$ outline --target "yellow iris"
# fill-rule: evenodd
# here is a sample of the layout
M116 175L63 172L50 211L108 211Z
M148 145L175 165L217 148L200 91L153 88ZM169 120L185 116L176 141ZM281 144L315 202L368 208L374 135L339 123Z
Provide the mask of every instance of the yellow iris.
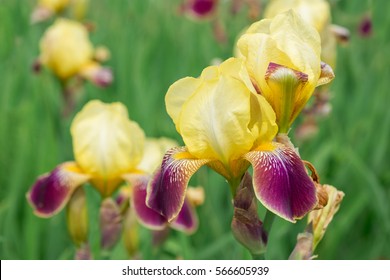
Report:
M90 102L78 113L74 119L71 127L71 131L73 143L74 156L77 164L84 173L90 175L92 184L98 189L103 196L109 196L123 180L121 176L124 174L134 172L142 158L144 141L144 134L138 124L129 120L127 110L123 104L119 103L105 104L96 100Z
M264 143L271 142L277 131L274 112L263 96L257 94L251 82L243 61L239 59L232 58L217 66L211 66L205 69L199 78L188 77L180 80L173 84L169 89L166 96L167 111L173 120L178 131L181 135L189 153L196 158L217 160L222 163L227 172L226 177L235 177L241 175L235 163L242 155Z
M244 57L246 66L252 81L259 93L266 98L276 113L276 118L280 133L287 133L289 128L312 94L316 86L329 82L334 76L329 66L322 65L320 57L321 47L319 33L291 9L287 12L278 15L272 19L267 19L254 23L238 41L239 56ZM328 70L325 74L323 69Z
M84 25L75 21L64 19L58 19L45 33L40 42L40 48L41 52L40 57L40 62L56 74L61 80L65 80L77 74L84 76L91 73L91 68L95 69L100 67L97 63L93 61L94 51L92 44L88 37L88 32Z

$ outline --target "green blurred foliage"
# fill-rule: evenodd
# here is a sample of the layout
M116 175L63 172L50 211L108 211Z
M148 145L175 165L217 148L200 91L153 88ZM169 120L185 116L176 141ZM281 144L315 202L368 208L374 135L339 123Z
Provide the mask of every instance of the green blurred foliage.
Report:
M319 123L319 134L299 147L301 156L315 164L323 182L334 185L346 194L339 212L335 217L317 250L320 259L390 259L390 136L389 88L390 84L390 33L389 0L360 1L334 0L332 4L333 22L348 28L352 34L348 45L339 46L335 80L331 85L333 110L330 116ZM35 1L0 0L0 259L73 259L74 249L66 230L64 211L49 220L35 217L24 196L38 176L53 169L57 164L73 158L69 128L73 115L66 119L61 118L61 97L59 84L46 69L39 76L32 73L31 66L38 53L40 37L52 21L31 25L29 20ZM91 1L87 18L96 26L90 37L95 45L106 45L110 50L112 56L108 64L113 70L115 78L114 84L105 90L87 84L80 93L75 113L90 99L100 99L106 102L121 101L128 107L131 119L137 121L149 137L167 136L181 141L165 111L164 96L170 84L183 76L197 76L215 58L225 59L231 56L236 38L240 31L250 23L245 9L233 16L229 10L229 1L221 1L219 13L227 32L227 43L219 43L215 40L211 23L192 21L177 12L180 1L137 0ZM147 259L249 259L250 255L234 239L230 230L232 212L231 199L228 186L221 177L204 167L193 177L191 184L206 186L206 203L198 208L200 223L199 231L189 237L174 230L161 248L153 248L150 241L151 233L145 229L141 230L141 256ZM271 233L267 259L286 259L295 245L297 234L305 229L305 221L291 224L277 217ZM91 187L86 186L89 202L91 246L95 257L99 255L98 195ZM361 37L357 27L365 15L372 15L373 29L371 36ZM108 258L114 259L128 258L121 241ZM261 205L259 211L264 214Z

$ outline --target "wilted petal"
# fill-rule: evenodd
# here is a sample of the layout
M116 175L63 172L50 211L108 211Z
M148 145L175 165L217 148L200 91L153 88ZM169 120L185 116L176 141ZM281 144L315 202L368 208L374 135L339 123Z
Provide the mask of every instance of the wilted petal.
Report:
M252 164L254 172L253 180L255 193L257 197L263 204L268 209L285 219L292 222L305 215L315 207L317 203L316 190L313 182L306 172L303 162L299 157L292 149L278 143L274 143L261 146L256 150L248 153L244 157Z
M176 219L171 223L172 228L182 231L183 231L188 234L191 234L195 232L198 226L198 218L195 210L193 205L187 200L189 199L185 199L184 203Z
M38 216L43 217L51 217L61 210L69 200L75 189L89 180L90 176L82 173L82 172L75 162L66 162L56 167L51 173L40 176L27 194L27 199L34 209L34 213Z
M339 209L339 208L344 196L343 192L338 190L334 187L330 185L323 185L319 187L328 194L327 204L321 209L317 210L311 212L308 217L308 223L312 224L313 230L314 239L313 244L314 248L316 247L323 237L326 231L328 226Z
M131 203L132 209L134 209L136 216L140 223L149 228L155 230L163 229L167 223L167 219L146 205L147 190L147 186L151 178L150 176L146 175L127 174L122 177L131 184L132 188Z
M156 172L148 187L147 192L146 204L151 208L167 218L171 222L179 213L184 203L187 185L191 177L201 166L206 164L212 160L205 159L197 159L190 155L185 147L178 147L170 150L166 153L160 168Z
M329 82L333 80L335 76L332 68L327 64L325 62L321 62L321 71L319 79L317 83L317 87L318 86L329 83Z

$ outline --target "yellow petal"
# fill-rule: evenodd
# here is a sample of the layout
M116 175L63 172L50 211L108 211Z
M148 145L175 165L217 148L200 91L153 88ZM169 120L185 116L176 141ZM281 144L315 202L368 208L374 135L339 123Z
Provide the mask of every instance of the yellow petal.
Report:
M319 33L311 26L306 23L301 17L291 10L289 11L274 18L270 26L270 34L277 44L278 48L289 57L295 67L292 68L308 75L310 80L318 79L320 71L320 55L321 49ZM315 87L316 82L313 82Z
M272 0L268 5L263 15L267 18L272 18L279 14L287 11L292 9L298 14L309 24L316 28L317 32L321 32L326 25L330 22L330 7L328 2L324 0Z
M85 27L80 23L65 19L58 19L45 33L40 42L40 58L41 62L54 72L60 79L66 79L76 74L86 65L92 60L93 54L93 47L88 37L88 33Z
M181 79L171 85L165 97L165 100L167 112L172 119L175 124L177 130L180 134L180 128L178 124L179 122L179 116L181 112L183 105L186 101L196 90L201 84L201 80L191 77L187 77L182 79Z
M100 101L95 100L89 102L75 117L71 127L71 131L73 142L74 155L77 162L82 169L93 177L92 182L96 185L103 195L107 195L111 193L120 181L120 175L135 169L142 158L144 139L144 134L138 124L129 120L127 110L123 104L119 103L105 104Z
M198 158L202 158L217 159L226 165L243 154L251 149L257 137L249 130L248 126L251 120L250 105L251 96L252 94L243 81L236 79L239 74L237 72L233 75L234 69L241 69L242 60L234 59L229 59L220 66L220 75L218 78L206 81L197 90L184 105L180 117L180 131L184 141L190 153Z

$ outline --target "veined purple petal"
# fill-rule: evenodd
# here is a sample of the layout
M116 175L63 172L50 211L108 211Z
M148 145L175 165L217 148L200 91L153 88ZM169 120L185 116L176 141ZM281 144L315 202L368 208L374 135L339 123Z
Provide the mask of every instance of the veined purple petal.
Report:
M189 199L185 199L183 206L178 215L176 219L172 221L171 227L177 230L182 231L188 234L191 234L195 232L198 226L198 220L196 212L193 206L188 200Z
M216 5L216 1L214 0L194 0L192 1L192 5L191 7L194 13L200 16L205 16L212 12L214 9Z
M165 155L160 168L156 172L152 180L148 185L146 203L148 206L167 218L170 223L179 213L184 203L187 185L191 177L201 166L206 164L212 160L206 159L199 159L195 158L189 154L186 147L177 147L169 150Z
M306 172L303 162L297 154L290 148L278 143L272 143L273 148L261 149L247 153L244 157L253 165L253 185L257 197L263 204L268 209L285 219L292 222L304 216L316 206L317 202L316 190L313 182Z
M72 162L66 162L56 167L51 173L40 176L27 194L27 198L29 202L34 209L34 213L38 216L43 217L50 217L56 214L66 205L75 189L89 180L90 176L82 173L76 163Z
M151 176L142 174L138 175L126 175L122 177L129 182L132 186L131 205L136 215L138 221L145 226L151 229L156 230L160 230L165 228L167 224L167 219L163 216L146 205L147 187L149 180L150 182Z

